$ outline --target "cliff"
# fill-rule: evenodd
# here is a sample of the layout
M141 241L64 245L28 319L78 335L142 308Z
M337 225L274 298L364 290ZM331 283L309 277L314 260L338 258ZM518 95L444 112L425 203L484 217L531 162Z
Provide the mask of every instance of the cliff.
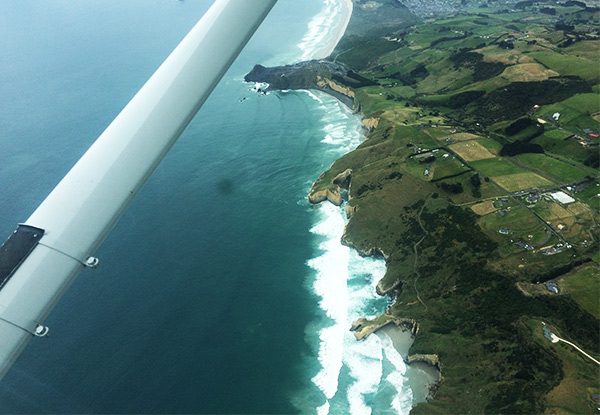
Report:
M419 326L415 319L395 317L386 312L372 320L369 320L365 318L360 318L353 322L350 329L354 334L357 340L362 340L384 327L393 324L397 327L404 327L410 330L412 335L416 336L419 330Z
M309 192L308 197L310 203L317 204L327 200L339 207L343 203L343 199L341 195L341 189L348 190L352 174L352 169L348 169L337 175L331 182L327 188L322 189L318 189L317 186L318 181L314 183Z
M336 76L344 78L348 73L342 65L326 61L311 60L290 65L280 66L267 68L261 65L257 65L243 78L247 82L264 82L269 84L268 90L307 89L321 88L318 84L320 79L326 78L330 79Z
M333 96L349 107L353 109L355 96L353 89L376 84L374 82L363 77L348 69L344 65L334 62L323 60L311 60L290 65L271 67L265 67L257 64L243 79L247 82L260 82L268 84L267 91L278 90L295 90L308 89L319 90Z

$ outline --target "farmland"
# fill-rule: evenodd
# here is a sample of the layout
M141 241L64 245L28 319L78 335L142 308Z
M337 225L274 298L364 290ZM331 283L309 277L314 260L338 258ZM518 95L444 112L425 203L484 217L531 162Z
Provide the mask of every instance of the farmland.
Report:
M466 143L459 143L449 146L450 149L457 154L466 161L474 161L495 158L495 155L491 153L488 149L481 144L477 142L468 142Z
M597 267L588 267L560 281L560 285L566 292L570 296L584 309L597 318L600 318L600 304L598 301L598 293L600 290L600 275Z
M546 156L541 154L522 154L517 157L518 161L532 170L545 172L556 181L562 183L569 183L584 179L588 174L584 171L576 167Z
M589 376L596 370L570 351L547 341L541 334L541 321L595 355L600 338L598 315L588 288L597 286L598 268L565 278L598 258L600 227L598 132L600 107L597 45L600 11L547 1L522 3L514 11L488 2L485 7L470 6L458 13L428 18L427 22L359 33L341 41L333 55L370 84L352 88L355 94L354 109L378 124L356 150L341 157L314 184L313 191L340 190L333 178L351 168L347 207L349 218L342 241L365 255L384 254L388 271L378 285L378 292L395 299L387 314L419 321L419 331L410 353L438 354L444 378L433 400L415 407L412 413L529 413L584 412L593 406L592 395L600 392ZM527 295L517 287L531 286L563 278L564 294ZM552 9L552 18L539 9Z

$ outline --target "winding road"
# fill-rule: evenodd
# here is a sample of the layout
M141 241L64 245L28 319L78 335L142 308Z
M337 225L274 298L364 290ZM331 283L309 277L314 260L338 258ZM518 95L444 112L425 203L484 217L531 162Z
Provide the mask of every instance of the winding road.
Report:
M576 345L575 344L564 339L560 338L553 333L551 333L551 342L553 343L557 343L561 341L573 347L589 359L593 361L595 363L599 365L600 365L600 361L597 360L584 351Z

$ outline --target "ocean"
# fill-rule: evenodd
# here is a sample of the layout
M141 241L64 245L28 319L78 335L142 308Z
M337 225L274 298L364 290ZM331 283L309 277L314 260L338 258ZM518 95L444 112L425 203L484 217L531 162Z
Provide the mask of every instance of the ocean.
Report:
M329 204L310 206L306 196L313 181L338 157L356 147L364 138L359 117L333 98L317 92L291 91L258 95L242 79L255 63L274 66L319 56L343 23L338 0L281 0L98 251L99 269L83 271L46 321L52 333L48 339L33 339L0 384L0 413L407 413L420 392L410 385L420 383L418 374L413 378L385 332L358 343L347 329L354 319L382 314L390 300L376 295L375 285L386 269L381 259L362 258L339 242L345 221L344 211ZM5 237L35 209L210 6L210 0L151 0L105 1L41 0L34 2L0 2L0 184L0 238Z

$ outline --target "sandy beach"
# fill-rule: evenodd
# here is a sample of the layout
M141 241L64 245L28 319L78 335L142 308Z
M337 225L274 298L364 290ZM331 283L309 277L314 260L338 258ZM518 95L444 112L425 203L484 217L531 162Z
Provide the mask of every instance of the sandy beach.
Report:
M352 0L327 0L323 12L313 18L309 25L309 33L303 40L300 47L306 52L302 55L302 60L317 59L323 59L331 55L345 32L352 15L353 5Z
M423 362L416 362L408 365L406 374L412 387L413 395L413 405L417 403L426 401L430 396L431 387L438 381L439 372L435 367ZM409 331L392 325L388 325L378 330L376 334L380 336L388 336L392 341L394 347L406 362L408 356L409 350L413 343L414 339Z
M332 36L332 40L327 49L324 50L328 53L323 57L328 57L332 53L339 42L344 35L351 18L353 9L353 5L352 0L339 0L341 4L341 12L342 16L340 24L335 28L337 31L336 36Z

